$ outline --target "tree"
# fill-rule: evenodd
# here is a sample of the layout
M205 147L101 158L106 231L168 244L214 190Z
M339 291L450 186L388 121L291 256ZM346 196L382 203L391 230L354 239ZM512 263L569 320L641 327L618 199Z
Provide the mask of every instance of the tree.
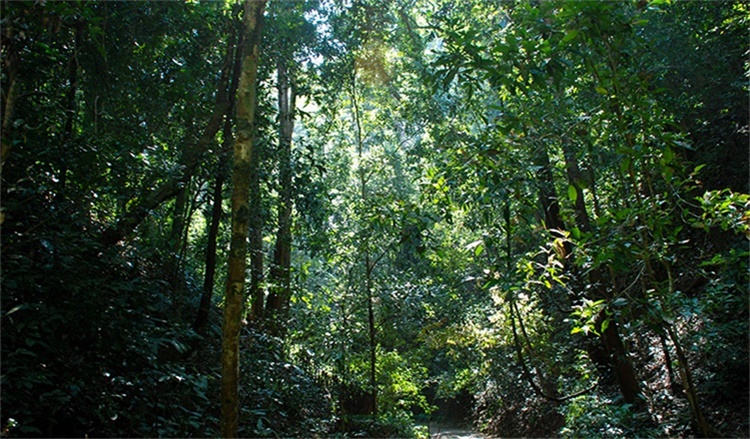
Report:
M254 119L257 93L256 87L260 48L262 23L265 1L247 0L244 5L243 32L244 37L243 58L238 91L236 116L237 128L234 150L234 158L232 178L232 234L224 308L224 314L222 330L222 379L221 396L222 404L221 433L223 437L237 437L239 402L238 398L239 352L239 337L245 295L244 290L247 247L247 239L249 231L249 190L252 152L255 135Z
M236 100L241 72L244 42L239 38L245 38L241 31L242 23L237 19L236 32L232 35L236 36L235 44L230 46L230 50L233 54L232 74L229 93L229 104L224 119L223 132L223 146L216 166L210 224L207 237L203 291L193 327L197 332L202 332L207 323L214 287L214 281L216 269L217 244L223 209L223 188L228 166L227 162L230 149L234 141L232 131L234 119L233 115L236 111Z
M293 73L289 71L290 67L286 65L287 60L280 59L277 68L279 120L279 136L277 153L279 166L279 182L280 194L278 208L278 226L274 251L274 255L269 282L271 286L266 305L266 316L270 321L271 327L275 333L283 333L284 319L287 314L287 310L291 296L291 288L292 216L294 187L292 177L292 158L291 154L296 102L296 88L294 84Z

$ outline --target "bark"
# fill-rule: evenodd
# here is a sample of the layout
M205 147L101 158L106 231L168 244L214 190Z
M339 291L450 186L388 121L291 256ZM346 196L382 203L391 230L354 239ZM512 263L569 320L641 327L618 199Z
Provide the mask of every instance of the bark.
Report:
M665 366L667 370L667 375L669 383L670 389L673 393L677 390L682 387L679 383L675 378L675 374L673 369L671 356L665 337L663 333L659 333L659 337L664 357Z
M202 295L193 328L197 333L202 333L208 321L215 280L217 245L218 232L223 212L222 208L223 198L223 188L225 177L225 165L222 159L218 165L218 169L213 192L213 202L211 214L211 221L208 232L206 252L205 274Z
M610 322L606 329L601 333L601 339L622 395L625 402L643 408L643 399L640 397L641 393L640 385L637 379L632 363L618 330L618 325L614 319L610 317ZM606 317L604 309L599 316L599 322L603 321Z
M593 164L594 163L594 155L593 148L590 141L587 141L586 147L589 160L586 175L592 197L594 214L597 218L601 217L601 209L597 192L596 181L596 177Z
M540 371L535 368L537 375L542 383L542 386L537 385L527 364L523 354L523 348L516 326L516 316L522 332L526 340L526 344L529 350L531 349L531 344L526 333L521 315L515 303L515 299L511 299L510 304L510 319L517 359L522 369L524 377L534 392L539 396L548 400L556 402L563 402L582 395L595 389L598 384L594 383L592 386L569 395L564 396L560 396L554 384L553 380L545 380Z
M534 158L534 163L537 168L537 179L539 190L539 194L540 204L543 211L546 228L550 230L565 230L566 227L561 217L558 196L554 185L554 181L548 151L545 145L540 144Z
M233 189L231 198L232 212L232 228L222 332L222 342L221 427L221 436L227 438L237 437L239 406L238 396L239 378L239 337L244 300L244 292L247 244L249 229L249 201L251 162L255 133L254 120L257 98L256 93L263 12L266 1L246 0L244 4L244 46L242 66L236 104L236 121L237 127L234 148L234 160L232 178Z
M586 209L582 184L584 180L581 174L580 168L577 157L567 138L563 137L562 144L566 165L566 171L568 179L568 184L573 187L576 193L576 197L574 205L575 217L576 222L580 230L585 231L589 230L590 226L590 220Z
M534 157L534 163L537 168L537 182L539 190L539 199L540 205L543 211L545 227L556 237L563 237L562 231L567 229L566 225L561 216L558 195L555 187L549 155L547 147L541 142ZM561 249L563 262L572 251L572 244L567 240L563 240Z
M293 83L283 61L278 64L278 73L279 137L279 147L278 151L279 165L279 188L280 196L278 210L278 225L273 262L271 273L270 291L267 304L267 311L271 326L277 334L282 333L283 322L291 295L291 281L290 277L291 263L291 224L293 189L292 182L291 146L294 123L294 115L295 97Z
M698 397L687 358L682 348L678 338L675 332L670 324L665 323L666 331L674 346L679 365L678 371L684 386L685 394L687 398L701 437L708 438L716 438L723 437L705 418Z
M263 318L265 313L264 306L264 266L263 235L264 219L261 194L260 189L260 173L261 151L255 151L252 158L251 169L252 174L250 183L251 187L250 204L250 242L251 278L249 293L251 300L251 319L258 321Z
M171 253L169 256L170 280L172 291L172 307L176 314L181 304L181 297L184 291L184 277L181 272L182 268L181 259L181 255L183 247L183 242L182 237L186 222L186 214L188 210L188 188L191 182L187 181L185 186L178 193L175 200L172 228L170 234Z
M224 115L230 106L228 86L233 56L234 38L230 35L227 52L218 85L213 112L201 137L194 143L186 146L180 159L180 166L181 172L153 190L120 218L113 226L103 232L100 242L106 246L113 245L129 236L132 232L148 215L152 211L166 201L179 194L198 166L202 163L209 148L221 126Z
M663 326L675 349L675 353L678 361L678 370L689 405L700 433L701 437L712 438L724 437L705 418L693 379L691 369L688 360L677 335L673 327L669 322L663 321ZM671 268L669 264L665 262L665 266L668 276L668 289L670 296L675 294L674 280ZM660 296L659 299L662 309L667 308L664 304L664 298Z

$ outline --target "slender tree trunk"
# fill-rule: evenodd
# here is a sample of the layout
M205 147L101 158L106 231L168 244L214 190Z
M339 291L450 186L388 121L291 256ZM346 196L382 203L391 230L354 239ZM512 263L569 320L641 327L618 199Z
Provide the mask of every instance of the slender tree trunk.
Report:
M664 361L670 386L670 390L674 393L676 393L676 390L680 387L679 383L676 379L671 357L664 333L660 331L659 337L662 349L664 356Z
M539 191L540 204L543 211L546 228L552 230L565 230L565 225L561 218L558 195L554 185L554 180L548 151L545 145L540 142L534 158L534 163L537 167L537 180Z
M370 360L370 378L371 396L372 414L377 417L378 411L377 405L378 397L378 393L376 371L377 355L376 333L374 311L374 301L372 283L372 266L368 252L365 259L366 269L365 287L367 295L368 317L369 340Z
M247 245L249 229L249 199L251 163L255 132L254 119L257 100L257 74L259 62L262 20L266 1L246 0L244 4L244 46L242 68L238 90L236 114L237 132L234 147L234 159L232 179L233 188L231 200L232 208L232 234L228 267L222 335L221 436L227 438L237 437L238 431L239 403L238 397L239 375L239 337L243 307Z
M227 176L228 154L234 140L232 129L234 121L233 113L235 112L236 96L241 70L242 55L241 51L242 45L242 38L240 34L235 45L230 45L228 50L232 51L234 60L232 70L233 71L228 100L229 104L224 118L222 150L217 165L216 177L213 195L213 204L206 253L206 264L203 290L199 307L193 327L199 333L203 331L208 321L215 281L216 262L218 233L223 213L223 187Z
M667 333L674 346L679 365L678 371L684 386L685 394L687 398L701 437L708 438L724 437L712 427L705 418L700 404L687 358L682 348L678 338L672 327L668 322L664 324Z
M17 80L15 72L15 66L8 69L9 85L5 100L3 107L2 136L0 150L0 169L4 165L11 150L12 144L12 127L13 115L17 93ZM12 59L7 62L14 62Z
M190 181L188 180L185 187L182 188L175 198L172 227L170 233L171 254L169 256L169 275L171 283L172 293L172 309L177 317L181 306L181 299L184 289L184 277L182 273L182 265L180 256L182 251L182 238L186 223L185 219L188 208L188 201Z
M540 205L543 211L545 227L556 237L563 237L562 231L567 229L566 225L561 216L560 211L560 207L558 195L554 183L554 179L547 146L540 142L534 156L534 163L538 169L537 172L537 181L539 192L539 199ZM563 240L561 251L563 254L561 259L565 259L572 251L572 244L567 240Z
M257 150L253 155L251 164L252 174L250 183L251 187L250 204L250 239L251 281L249 291L249 295L251 299L251 318L257 321L263 318L265 314L264 299L264 265L263 234L264 220L260 182L260 173L261 151Z
M186 210L183 216L183 223L180 238L178 257L178 268L180 276L179 279L178 300L178 304L182 304L184 300L184 296L187 291L187 285L184 272L186 266L191 220L199 205L199 201L202 193L200 189L203 185L204 181L196 181L192 195L186 207ZM190 189L186 189L189 194Z
M675 353L678 361L678 372L682 382L685 393L699 431L702 437L709 438L723 437L705 418L694 382L692 378L692 374L688 360L672 324L668 322L663 322L663 326L675 349ZM675 295L674 279L672 273L671 267L668 262L664 263L668 276L668 290L670 295ZM663 310L665 309L664 300L662 296L658 296Z
M609 324L601 334L601 338L610 363L611 364L624 401L637 406L642 406L641 391L632 363L618 330L618 326L612 317ZM599 316L599 322L603 321L606 317L604 309Z
M218 233L223 213L223 187L227 176L228 154L230 149L234 142L234 138L232 130L236 105L236 97L241 72L243 37L241 30L243 26L236 26L234 31L230 36L227 57L227 61L231 60L231 79L229 92L227 98L228 104L224 116L222 150L219 157L213 196L213 204L206 253L206 264L203 291L193 327L196 332L202 333L208 321L215 281ZM241 24L238 19L236 24Z
M372 271L375 265L371 262L370 251L370 234L365 229L362 241L364 256L365 279L364 286L364 291L367 302L368 316L370 367L370 374L371 408L373 416L377 416L377 379L376 372L377 356L376 329L375 324L374 305ZM363 164L363 159L364 147L362 133L362 129L356 90L356 72L353 72L351 94L353 106L354 118L356 124L355 135L359 159L360 195L362 203L366 204L368 196L366 170Z
M18 67L19 61L18 51L14 42L15 30L12 25L12 20L4 24L5 28L2 31L1 37L4 58L3 69L7 79L8 86L7 90L3 90L2 95L4 99L2 103L2 118L0 146L0 170L4 165L11 150L13 141L13 116L16 100L18 96Z
M70 156L70 145L74 137L73 125L78 111L76 103L76 96L78 88L78 71L79 67L78 58L78 53L81 42L81 36L84 22L76 22L74 30L73 50L68 61L68 89L66 95L66 117L61 140L61 156L60 154L61 165L59 181L59 185L61 192L65 190L67 183L68 172Z
M264 314L264 253L263 244L264 214L262 202L261 181L261 167L264 151L260 148L255 148L251 157L250 198L250 217L249 248L251 268L251 275L249 293L251 300L249 317L254 321L260 321ZM237 67L236 73L238 76L241 69ZM242 34L241 39L246 38ZM237 65L241 67L241 62Z
M283 59L278 65L278 70L279 140L278 158L279 162L279 188L280 196L278 210L278 227L276 239L273 264L271 270L271 278L267 309L271 327L275 333L279 334L283 333L284 320L291 295L291 281L290 277L291 263L291 245L292 241L291 230L292 199L293 191L292 183L291 154L292 137L294 125L294 116L295 96L293 83Z
M576 195L574 205L575 216L576 222L579 228L584 231L589 230L590 220L586 209L584 195L582 185L583 179L577 157L567 138L563 136L562 144L566 165L566 170L569 186L574 189Z
M209 228L207 240L204 284L200 302L193 328L197 333L202 333L207 323L212 299L215 279L218 233L223 211L222 207L223 199L223 188L225 177L225 165L221 159L217 166L217 171L213 194L213 203L211 213L211 222Z
M597 191L596 178L594 170L594 155L592 146L590 141L587 141L586 145L588 157L587 176L587 182L592 196L593 206L593 211L596 218L599 218L601 215L601 208L599 203L599 199Z

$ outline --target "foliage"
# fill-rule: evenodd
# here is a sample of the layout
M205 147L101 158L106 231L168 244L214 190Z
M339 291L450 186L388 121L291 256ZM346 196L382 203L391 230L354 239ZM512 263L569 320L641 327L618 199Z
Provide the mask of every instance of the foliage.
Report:
M741 1L501 2L482 1L324 2L268 2L257 81L255 230L263 239L254 256L271 260L284 197L291 193L291 298L277 332L263 315L248 314L241 328L240 435L258 437L427 437L415 423L474 421L476 429L498 436L633 437L690 437L712 431L735 437L748 437L748 240L749 236L747 4ZM219 426L220 291L225 286L229 248L228 188L216 170L229 169L227 149L237 131L230 100L216 103L232 89L241 9L236 2L60 2L2 2L2 174L0 306L3 405L0 420L2 436L215 437ZM215 186L225 195L218 221L216 272L208 323L199 334L191 329L207 271ZM278 69L281 62L290 74L298 100L289 161L276 147L279 142ZM265 294L274 288L269 263L249 269ZM622 371L629 363L637 399L627 404ZM129 220L132 227L116 244L106 239L108 231ZM290 170L291 188L279 178Z
M650 425L650 419L644 419L643 414L633 410L629 404L618 404L597 396L584 396L576 399L565 407L565 426L560 431L561 437L601 437L605 438L614 437L664 437L664 432Z
M241 399L243 403L240 415L240 435L252 437L293 437L325 435L332 428L330 415L332 402L325 388L311 376L299 367L280 358L279 340L250 329L243 329L243 350Z

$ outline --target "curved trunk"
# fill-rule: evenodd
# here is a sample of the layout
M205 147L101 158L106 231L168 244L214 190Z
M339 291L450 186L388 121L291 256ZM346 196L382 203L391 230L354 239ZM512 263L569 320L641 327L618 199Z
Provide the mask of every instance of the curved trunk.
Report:
M186 146L180 159L180 166L182 172L170 178L139 201L135 203L135 207L128 211L112 226L104 231L99 240L105 246L113 245L126 238L148 215L152 211L166 201L178 195L203 160L209 146L213 141L221 126L224 116L231 104L229 96L228 86L233 56L232 47L235 43L230 36L226 57L217 89L214 110L201 137L193 144Z

